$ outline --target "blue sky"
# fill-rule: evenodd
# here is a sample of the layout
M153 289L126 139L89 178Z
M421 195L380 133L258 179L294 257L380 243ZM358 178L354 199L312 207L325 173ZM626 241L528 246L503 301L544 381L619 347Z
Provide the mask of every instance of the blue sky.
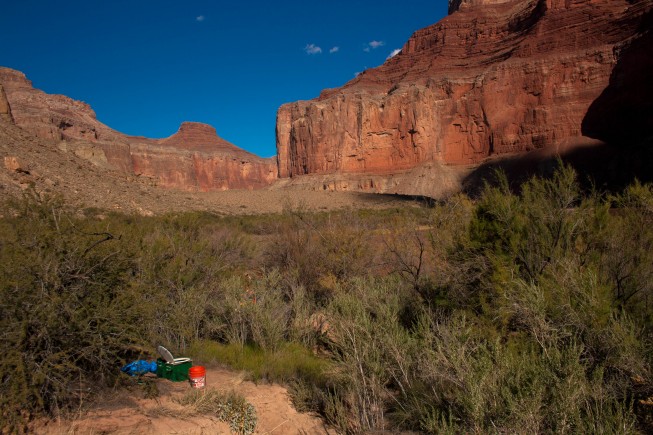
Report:
M339 87L353 78L356 72L382 64L393 50L400 48L414 31L438 21L446 15L447 0L373 1L224 1L120 0L102 1L80 0L20 0L3 2L0 14L0 65L23 71L36 87L50 93L63 94L91 104L101 122L123 133L158 138L172 135L183 121L205 122L214 126L221 137L249 151L264 157L275 155L275 122L277 109L282 103L315 98L323 88Z

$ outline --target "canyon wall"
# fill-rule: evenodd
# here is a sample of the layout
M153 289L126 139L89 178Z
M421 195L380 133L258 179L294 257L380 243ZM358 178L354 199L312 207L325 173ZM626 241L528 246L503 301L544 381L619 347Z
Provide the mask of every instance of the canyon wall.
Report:
M249 189L265 187L277 179L277 166L274 158L263 159L241 149L219 137L212 126L199 123L185 122L180 127L178 132L171 137L157 140L143 138L129 137L132 169L136 174L157 178L159 185L166 187L176 187L193 186L202 191L236 189Z
M633 143L648 139L653 128L653 82L649 79L653 58L653 0L450 0L448 17L413 34L399 53L379 67L365 71L339 89L324 90L317 99L284 104L277 113L277 159L261 159L220 138L210 125L183 122L176 134L162 140L123 135L98 121L90 105L61 95L51 95L35 89L22 72L0 67L0 121L13 123L30 134L53 142L98 166L153 179L154 184L184 190L254 189L267 186L282 178L303 188L388 192L439 197L461 188L463 172L494 156L505 157L536 151L549 154L592 143L589 137L610 143L624 138ZM304 175L314 176L315 183L297 178Z
M323 91L317 99L284 104L277 113L277 142L279 177L290 177L308 174L381 174L412 169L431 161L445 165L476 165L488 157L506 155L550 147L567 147L584 141L582 123L589 107L606 88L622 50L649 32L646 19L651 13L652 0L460 0L450 2L450 15L438 23L415 32L399 53L378 68L367 70L341 88Z
M62 95L51 95L34 88L22 72L0 67L0 117L15 124L32 135L59 143L59 147L88 160L99 166L141 176L152 178L153 183L161 186L185 190L202 190L249 189L267 186L277 178L277 168L275 159L263 159L245 151L220 138L213 127L198 123L183 123L178 132L169 138L153 139L125 135L112 129L98 121L94 112L89 105Z

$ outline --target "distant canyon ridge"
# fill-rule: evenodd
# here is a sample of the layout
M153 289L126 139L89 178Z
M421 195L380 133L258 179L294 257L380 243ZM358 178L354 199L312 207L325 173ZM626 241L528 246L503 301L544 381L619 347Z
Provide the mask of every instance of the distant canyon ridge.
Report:
M99 122L90 106L61 95L50 95L33 88L22 72L0 67L0 123L12 123L34 136L56 142L98 166L153 179L158 186L197 191L262 188L275 184L330 190L353 190L441 197L460 188L460 168L475 168L489 159L508 158L532 152L563 153L580 146L631 146L651 139L653 131L653 0L450 0L448 17L413 34L398 54L379 67L365 71L340 88L324 90L317 99L284 104L277 112L277 158L262 159L220 138L210 125L184 122L175 135L161 140L124 135Z

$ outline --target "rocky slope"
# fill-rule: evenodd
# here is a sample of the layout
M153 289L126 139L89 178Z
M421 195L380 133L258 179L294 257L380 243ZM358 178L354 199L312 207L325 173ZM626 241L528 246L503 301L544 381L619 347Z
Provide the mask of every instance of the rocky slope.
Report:
M12 69L0 67L0 116L3 120L11 122L33 136L58 143L60 148L64 148L102 168L116 170L129 174L148 177L156 185L186 190L200 190L251 189L266 186L276 179L277 172L275 159L262 159L241 149L218 137L212 126L196 123L184 123L176 134L166 139L150 139L125 135L111 129L97 120L94 112L88 104L60 95L50 95L34 88L25 75Z
M277 142L279 173L280 177L295 177L307 174L392 174L431 164L437 169L443 165L476 165L491 156L502 156L546 148L569 148L578 143L587 143L582 125L589 108L609 84L614 69L626 49L649 34L652 0L452 0L450 4L450 15L438 23L416 32L403 47L400 53L377 68L366 71L339 89L323 91L317 99L282 105L277 114Z

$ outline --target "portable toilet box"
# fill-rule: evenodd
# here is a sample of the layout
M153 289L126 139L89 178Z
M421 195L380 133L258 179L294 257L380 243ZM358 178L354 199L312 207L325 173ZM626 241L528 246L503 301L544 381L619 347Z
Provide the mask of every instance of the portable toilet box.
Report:
M192 365L192 360L189 358L174 358L170 352L164 346L159 346L157 349L162 358L157 359L156 363L157 365L156 373L157 377L165 378L174 382L189 381L189 370Z

